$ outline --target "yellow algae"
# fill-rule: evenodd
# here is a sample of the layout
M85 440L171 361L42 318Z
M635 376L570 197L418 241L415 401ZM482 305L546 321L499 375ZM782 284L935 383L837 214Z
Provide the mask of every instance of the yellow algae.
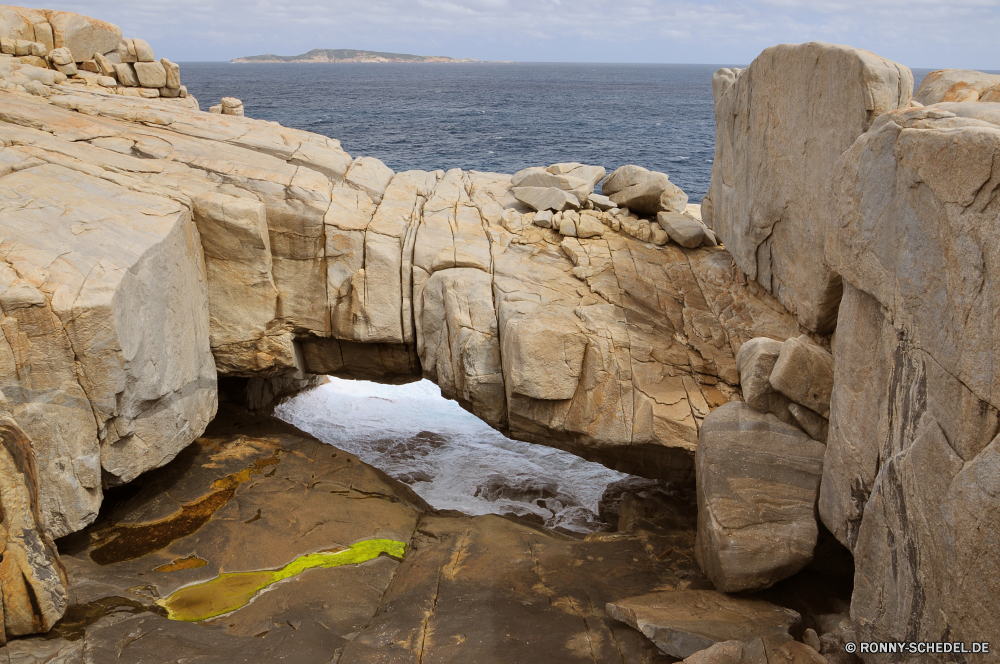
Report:
M166 609L170 619L191 622L205 620L234 611L248 604L258 592L271 585L313 568L329 568L366 562L384 554L400 559L404 556L406 543L387 539L374 539L360 542L340 551L325 551L301 556L280 569L245 572L225 573L211 580L179 589L157 603Z

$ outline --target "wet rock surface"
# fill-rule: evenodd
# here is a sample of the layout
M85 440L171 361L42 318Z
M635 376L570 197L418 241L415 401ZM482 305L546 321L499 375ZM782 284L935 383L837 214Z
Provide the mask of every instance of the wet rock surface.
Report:
M481 662L670 662L650 640L606 614L605 604L648 592L709 587L693 559L694 523L690 501L680 500L676 510L689 516L658 528L636 521L627 532L596 533L578 540L515 518L436 513L403 484L281 422L224 402L206 433L168 465L108 494L100 519L87 529L58 541L69 579L71 608L48 636L13 639L0 654L21 662L107 662L271 662L470 661ZM375 540L398 542L400 549L337 567L311 566L260 588L260 577L311 560L334 558ZM197 588L210 588L190 609L212 613L220 606L231 610L195 623L169 619L179 610L178 598L192 597ZM680 493L660 490L664 503ZM247 578L243 586L218 582Z

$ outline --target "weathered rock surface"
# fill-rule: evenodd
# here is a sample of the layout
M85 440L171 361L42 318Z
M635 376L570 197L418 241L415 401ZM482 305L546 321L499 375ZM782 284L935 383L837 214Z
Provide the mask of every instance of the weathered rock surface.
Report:
M698 536L696 551L698 562L718 590L733 592L765 588L799 571L812 559L818 532L815 510L826 447L795 428L737 401L714 410L701 426L697 454Z
M684 211L688 199L686 194L678 187L669 181L669 177L663 173L649 171L639 166L627 165L615 170L605 181L602 186L602 193L618 206L654 216L660 211L675 212Z
M993 606L998 591L994 569L1000 561L995 525L1000 517L995 488L997 435L1000 429L995 306L998 297L995 229L1000 218L997 161L1000 157L1000 126L944 109L951 108L973 115L993 105L976 102L897 111L883 116L843 157L833 191L838 216L827 241L827 258L847 283L838 326L829 439L819 511L830 530L854 552L858 571L851 611L860 640L988 640L1000 638L997 625L981 607Z
M741 346L736 357L744 403L762 413L770 413L787 423L792 423L793 415L789 409L790 399L779 392L771 385L770 377L782 349L782 342L766 337L759 337L750 340Z
M793 402L808 408L825 418L829 418L829 405L833 387L834 361L831 353L813 343L808 336L787 339L782 345L780 352L771 372L769 380L772 387Z
M942 102L1000 102L1000 75L984 73L972 70L948 69L933 71L927 75L914 95L913 100L925 106Z
M62 617L68 603L66 574L54 544L45 529L38 503L38 477L30 440L11 417L3 416L0 420L0 562L0 617L4 626L0 633L0 644L5 638L47 631Z
M772 633L743 642L734 640L718 643L683 660L685 664L826 664L827 660L811 647L795 640L785 633Z
M656 644L661 651L674 657L685 658L724 642L746 640L755 636L772 633L781 634L790 639L789 630L796 630L799 626L801 618L795 611L760 600L730 596L713 590L685 590L656 592L607 604L607 609L610 616L627 624L641 632Z
M48 637L12 640L0 653L16 661L43 661L59 652L70 661L85 654L92 661L148 662L181 657L198 662L290 661L302 662L433 661L663 664L670 661L639 633L606 615L605 605L653 588L681 589L706 582L689 557L694 534L691 526L664 534L645 532L611 533L579 541L526 523L497 516L474 517L433 513L409 488L341 451L321 443L279 422L225 406L204 436L164 468L144 476L133 490L116 499L116 508L85 531L60 541L72 588L72 608ZM376 540L391 540L406 546L401 555L382 555L365 561L331 567L306 565L310 557ZM304 568L284 580L258 589L261 576L295 561ZM198 622L169 619L221 611L232 611ZM248 587L232 583L242 578L257 581ZM192 594L199 586L213 591L199 596Z
M765 49L748 68L739 71L723 70L714 82L716 125L716 151L711 187L702 208L705 223L714 230L744 272L771 293L811 331L830 332L834 328L841 291L839 276L822 259L826 228L834 219L828 196L838 157L883 113L908 104L912 92L913 78L908 68L859 49L815 42L798 45L781 45Z

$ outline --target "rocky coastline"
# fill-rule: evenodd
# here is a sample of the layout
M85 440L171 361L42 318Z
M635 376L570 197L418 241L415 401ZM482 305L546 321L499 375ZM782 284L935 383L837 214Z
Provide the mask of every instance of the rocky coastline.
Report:
M451 662L975 662L997 655L850 653L846 644L881 642L998 642L1000 413L994 300L1000 298L1000 77L967 70L934 71L915 93L908 68L857 48L818 43L772 46L745 69L720 69L714 76L716 151L710 191L698 207L664 174L630 164L614 171L578 163L543 164L512 175L459 170L394 172L373 156L351 157L337 140L246 117L240 100L228 97L204 113L181 83L181 68L109 23L65 12L2 6L0 10L0 497L1 653L13 662ZM615 529L578 539L514 518L436 511L401 483L269 415L276 401L329 375L391 383L430 379L446 396L511 438L552 446L642 478L609 488L601 514Z

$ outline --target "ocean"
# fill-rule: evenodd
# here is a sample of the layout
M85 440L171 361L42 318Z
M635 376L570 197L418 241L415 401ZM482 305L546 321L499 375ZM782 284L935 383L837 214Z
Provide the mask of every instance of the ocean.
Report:
M337 138L352 156L375 156L395 170L456 168L512 173L526 167L570 161L602 165L609 171L628 163L667 173L696 203L708 192L714 151L714 121L711 75L720 65L497 64L266 64L182 63L182 80L205 110L226 95L242 99L248 116ZM597 515L600 496L608 484L627 476L559 450L508 439L442 396L428 380L397 387L337 379L286 401L275 412L281 418L405 482L433 506L475 514L515 514L564 531L586 533L602 527ZM914 70L918 82L929 70Z

